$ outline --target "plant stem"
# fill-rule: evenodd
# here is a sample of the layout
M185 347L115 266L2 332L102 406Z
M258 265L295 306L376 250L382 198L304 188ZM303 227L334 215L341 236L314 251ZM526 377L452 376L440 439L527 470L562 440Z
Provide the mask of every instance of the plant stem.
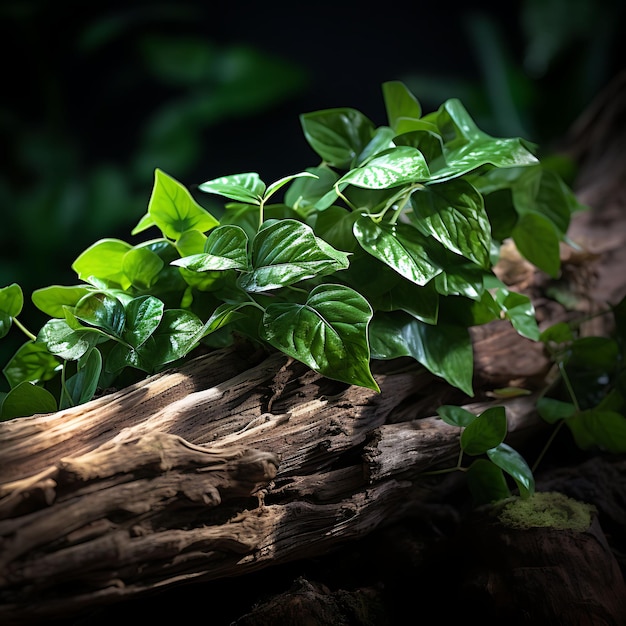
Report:
M20 322L18 318L14 317L13 322L30 340L35 341L36 341L37 337L31 332Z

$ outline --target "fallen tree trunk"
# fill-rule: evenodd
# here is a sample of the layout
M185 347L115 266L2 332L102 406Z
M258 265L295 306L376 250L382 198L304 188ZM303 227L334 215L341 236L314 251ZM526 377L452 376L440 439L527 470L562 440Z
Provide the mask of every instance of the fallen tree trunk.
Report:
M185 368L67 411L9 422L3 440L3 473L15 479L0 486L0 534L3 539L0 561L3 618L42 618L137 595L143 591L183 581L237 576L270 565L322 553L409 514L427 514L430 503L445 495L441 480L418 478L420 472L453 461L458 454L458 430L429 415L413 416L415 397L428 397L434 378L420 371L380 374L381 394L324 380L282 355L273 355L216 386L190 391L210 371L226 372L235 359L229 350L201 357ZM533 414L533 396L526 396L507 403L512 431L543 428ZM171 391L167 406L155 388ZM36 452L27 459L21 456L30 443ZM56 456L56 463L44 467L41 459ZM480 412L489 404L484 402L467 407ZM87 425L92 438L80 437ZM86 452L90 441L99 445Z
M410 362L380 363L374 371L380 393L327 380L281 354L264 354L244 345L201 355L178 370L164 373L72 409L0 423L0 617L5 624L34 622L64 616L183 583L236 577L282 563L331 552L342 545L409 516L426 519L458 484L458 475L424 476L426 471L453 465L459 451L459 431L436 418L437 406L453 402L478 413L495 403L506 405L511 444L520 446L547 428L534 412L536 393L545 383L551 364L540 345L521 338L507 323L496 322L473 330L476 398L468 398ZM499 271L512 273L507 282L531 294L543 325L569 319L618 301L626 291L626 282L621 274L626 240L623 217L604 224L599 207L571 229L585 238L585 282L575 281L582 260L570 251L564 251L564 278L579 299L577 310L566 310L545 296L546 277L511 254ZM523 386L530 394L510 399L492 398L492 390L511 385Z

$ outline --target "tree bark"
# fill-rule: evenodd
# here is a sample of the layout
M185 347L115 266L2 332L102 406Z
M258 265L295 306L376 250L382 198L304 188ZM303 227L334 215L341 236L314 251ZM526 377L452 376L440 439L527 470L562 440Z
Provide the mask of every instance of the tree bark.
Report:
M267 354L244 344L203 354L181 367L58 413L16 419L0 424L0 618L4 624L40 622L186 583L237 577L276 565L327 553L407 517L427 520L457 487L460 473L428 475L424 472L453 466L459 453L459 429L447 425L435 416L440 404L459 404L478 414L495 403L506 405L511 445L521 447L548 428L534 412L537 395L551 377L551 364L541 344L523 339L504 321L472 329L475 354L475 398L469 398L407 360L376 364L374 371L380 393L327 380L281 354ZM567 287L577 306L567 309L546 296L549 279L508 250L497 270L510 287L531 294L541 325L572 319L619 301L626 293L626 280L622 274L626 238L625 219L608 204L576 218L572 226L573 238L584 238L585 254L564 249L560 288ZM524 389L527 394L511 398L499 397L497 389L512 386ZM606 333L610 329L605 316L589 332Z

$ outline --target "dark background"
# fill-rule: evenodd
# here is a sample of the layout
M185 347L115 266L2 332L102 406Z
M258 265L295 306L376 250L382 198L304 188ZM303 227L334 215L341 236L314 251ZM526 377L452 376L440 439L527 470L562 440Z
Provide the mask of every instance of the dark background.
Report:
M118 237L133 243L130 231L146 210L157 166L189 187L219 176L256 170L267 183L317 164L317 158L304 140L298 117L301 113L335 107L356 107L378 125L386 124L380 84L389 80L403 80L419 99L425 111L434 110L448 97L459 97L482 129L498 136L522 136L537 143L545 154L554 151L572 123L607 82L624 67L624 11L621 0L525 0L521 2L484 1L467 4L443 2L319 3L281 4L164 0L160 2L49 2L42 0L5 0L0 6L0 41L4 70L0 113L1 167L0 178L0 287L16 282L23 287L27 303L21 318L36 333L43 320L29 303L31 290L53 284L76 284L70 265L85 248L103 237ZM0 366L25 338L14 328L0 346ZM210 210L212 198L196 196Z

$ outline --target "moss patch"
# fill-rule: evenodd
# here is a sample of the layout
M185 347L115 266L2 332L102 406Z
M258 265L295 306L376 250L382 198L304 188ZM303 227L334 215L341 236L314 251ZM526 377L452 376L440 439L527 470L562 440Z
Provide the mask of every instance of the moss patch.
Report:
M525 529L535 527L549 527L557 529L568 529L581 532L587 530L591 524L593 514L596 510L594 506L570 498L558 492L537 492L531 497L526 499L516 498L507 501L498 515L499 522L509 527Z

